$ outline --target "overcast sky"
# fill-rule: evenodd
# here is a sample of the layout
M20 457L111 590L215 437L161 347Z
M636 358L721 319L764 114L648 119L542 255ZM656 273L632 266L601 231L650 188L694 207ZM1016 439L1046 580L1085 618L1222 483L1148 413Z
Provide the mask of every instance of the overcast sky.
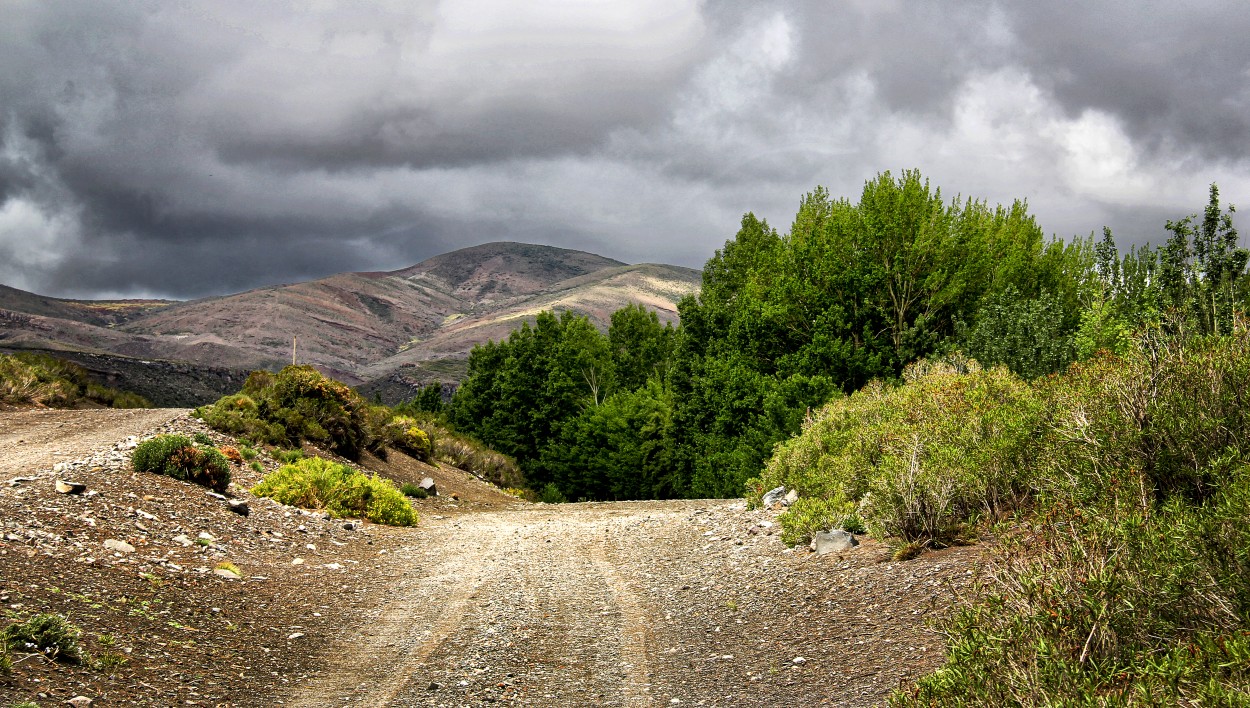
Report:
M64 297L137 296L197 297L353 270L394 270L448 250L489 241L514 240L583 249L630 262L664 262L700 267L750 210L786 232L802 195L818 185L855 200L864 182L881 171L917 167L945 192L1000 202L1026 198L1046 233L1068 238L1111 226L1121 243L1164 240L1163 222L1201 209L1212 180L1233 203L1250 201L1250 17L1242 2L1091 1L1079 3L914 1L764 2L489 0L362 2L0 0L0 283Z

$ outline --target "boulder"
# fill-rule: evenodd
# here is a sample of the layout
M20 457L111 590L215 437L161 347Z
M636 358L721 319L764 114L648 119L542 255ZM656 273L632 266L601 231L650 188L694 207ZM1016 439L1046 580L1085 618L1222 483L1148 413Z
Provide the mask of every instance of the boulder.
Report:
M228 501L228 508L230 511L245 517L249 516L250 512L250 508L245 500L237 499Z
M425 477L421 481L418 486L426 492L430 496L437 496L438 493L436 485L433 479L429 477Z
M841 529L835 529L830 531L816 533L812 542L812 547L818 555L836 552L842 552L859 545L853 534Z
M780 504L785 497L786 489L783 485L771 490L763 495L761 502L762 507L766 509L770 509Z
M783 506L788 507L794 504L799 499L799 495L796 489L791 489L784 497L781 502Z

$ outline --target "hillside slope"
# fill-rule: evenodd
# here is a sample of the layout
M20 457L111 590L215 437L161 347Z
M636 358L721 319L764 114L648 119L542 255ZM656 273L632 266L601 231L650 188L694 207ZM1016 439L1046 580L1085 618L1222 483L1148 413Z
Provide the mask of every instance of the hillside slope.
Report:
M0 309L36 315L70 320L98 326L117 325L175 304L176 301L135 299L125 300L102 300L98 301L61 299L43 296L0 284Z

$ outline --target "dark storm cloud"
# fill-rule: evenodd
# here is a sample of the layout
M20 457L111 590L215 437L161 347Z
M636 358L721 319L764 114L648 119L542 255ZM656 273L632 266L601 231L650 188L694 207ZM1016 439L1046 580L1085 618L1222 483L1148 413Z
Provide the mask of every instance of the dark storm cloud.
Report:
M1090 233L1107 223L1134 241L1154 240L1148 220L1194 211L1215 179L1234 202L1249 189L1250 51L1244 41L1250 20L1234 3L1175 5L1098 2L1056 10L1039 3L751 2L512 3L496 0L415 3L41 2L8 2L0 28L0 273L0 282L52 294L120 293L197 296L357 269L393 269L459 246L509 238L585 249L622 259L698 265L734 231L741 212L754 210L784 230L801 195L819 183L854 199L862 182L882 170L919 167L947 190L996 201L1027 197L1045 228L1062 236Z
M1225 2L1149 3L1122 1L1070 4L1059 10L1047 3L1018 3L1008 11L1019 42L1018 54L1034 71L1035 77L1053 90L1066 109L1074 113L1090 108L1103 109L1119 117L1137 140L1150 149L1194 153L1212 160L1243 159L1250 155L1250 29L1250 16L1241 5Z

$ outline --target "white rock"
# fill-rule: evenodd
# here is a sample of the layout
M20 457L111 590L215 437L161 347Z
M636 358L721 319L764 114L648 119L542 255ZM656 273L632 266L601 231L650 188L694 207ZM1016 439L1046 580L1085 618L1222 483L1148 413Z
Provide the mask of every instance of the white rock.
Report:
M109 539L103 542L103 546L108 549L118 552L127 553L132 553L136 550L134 546L126 542L115 539Z

